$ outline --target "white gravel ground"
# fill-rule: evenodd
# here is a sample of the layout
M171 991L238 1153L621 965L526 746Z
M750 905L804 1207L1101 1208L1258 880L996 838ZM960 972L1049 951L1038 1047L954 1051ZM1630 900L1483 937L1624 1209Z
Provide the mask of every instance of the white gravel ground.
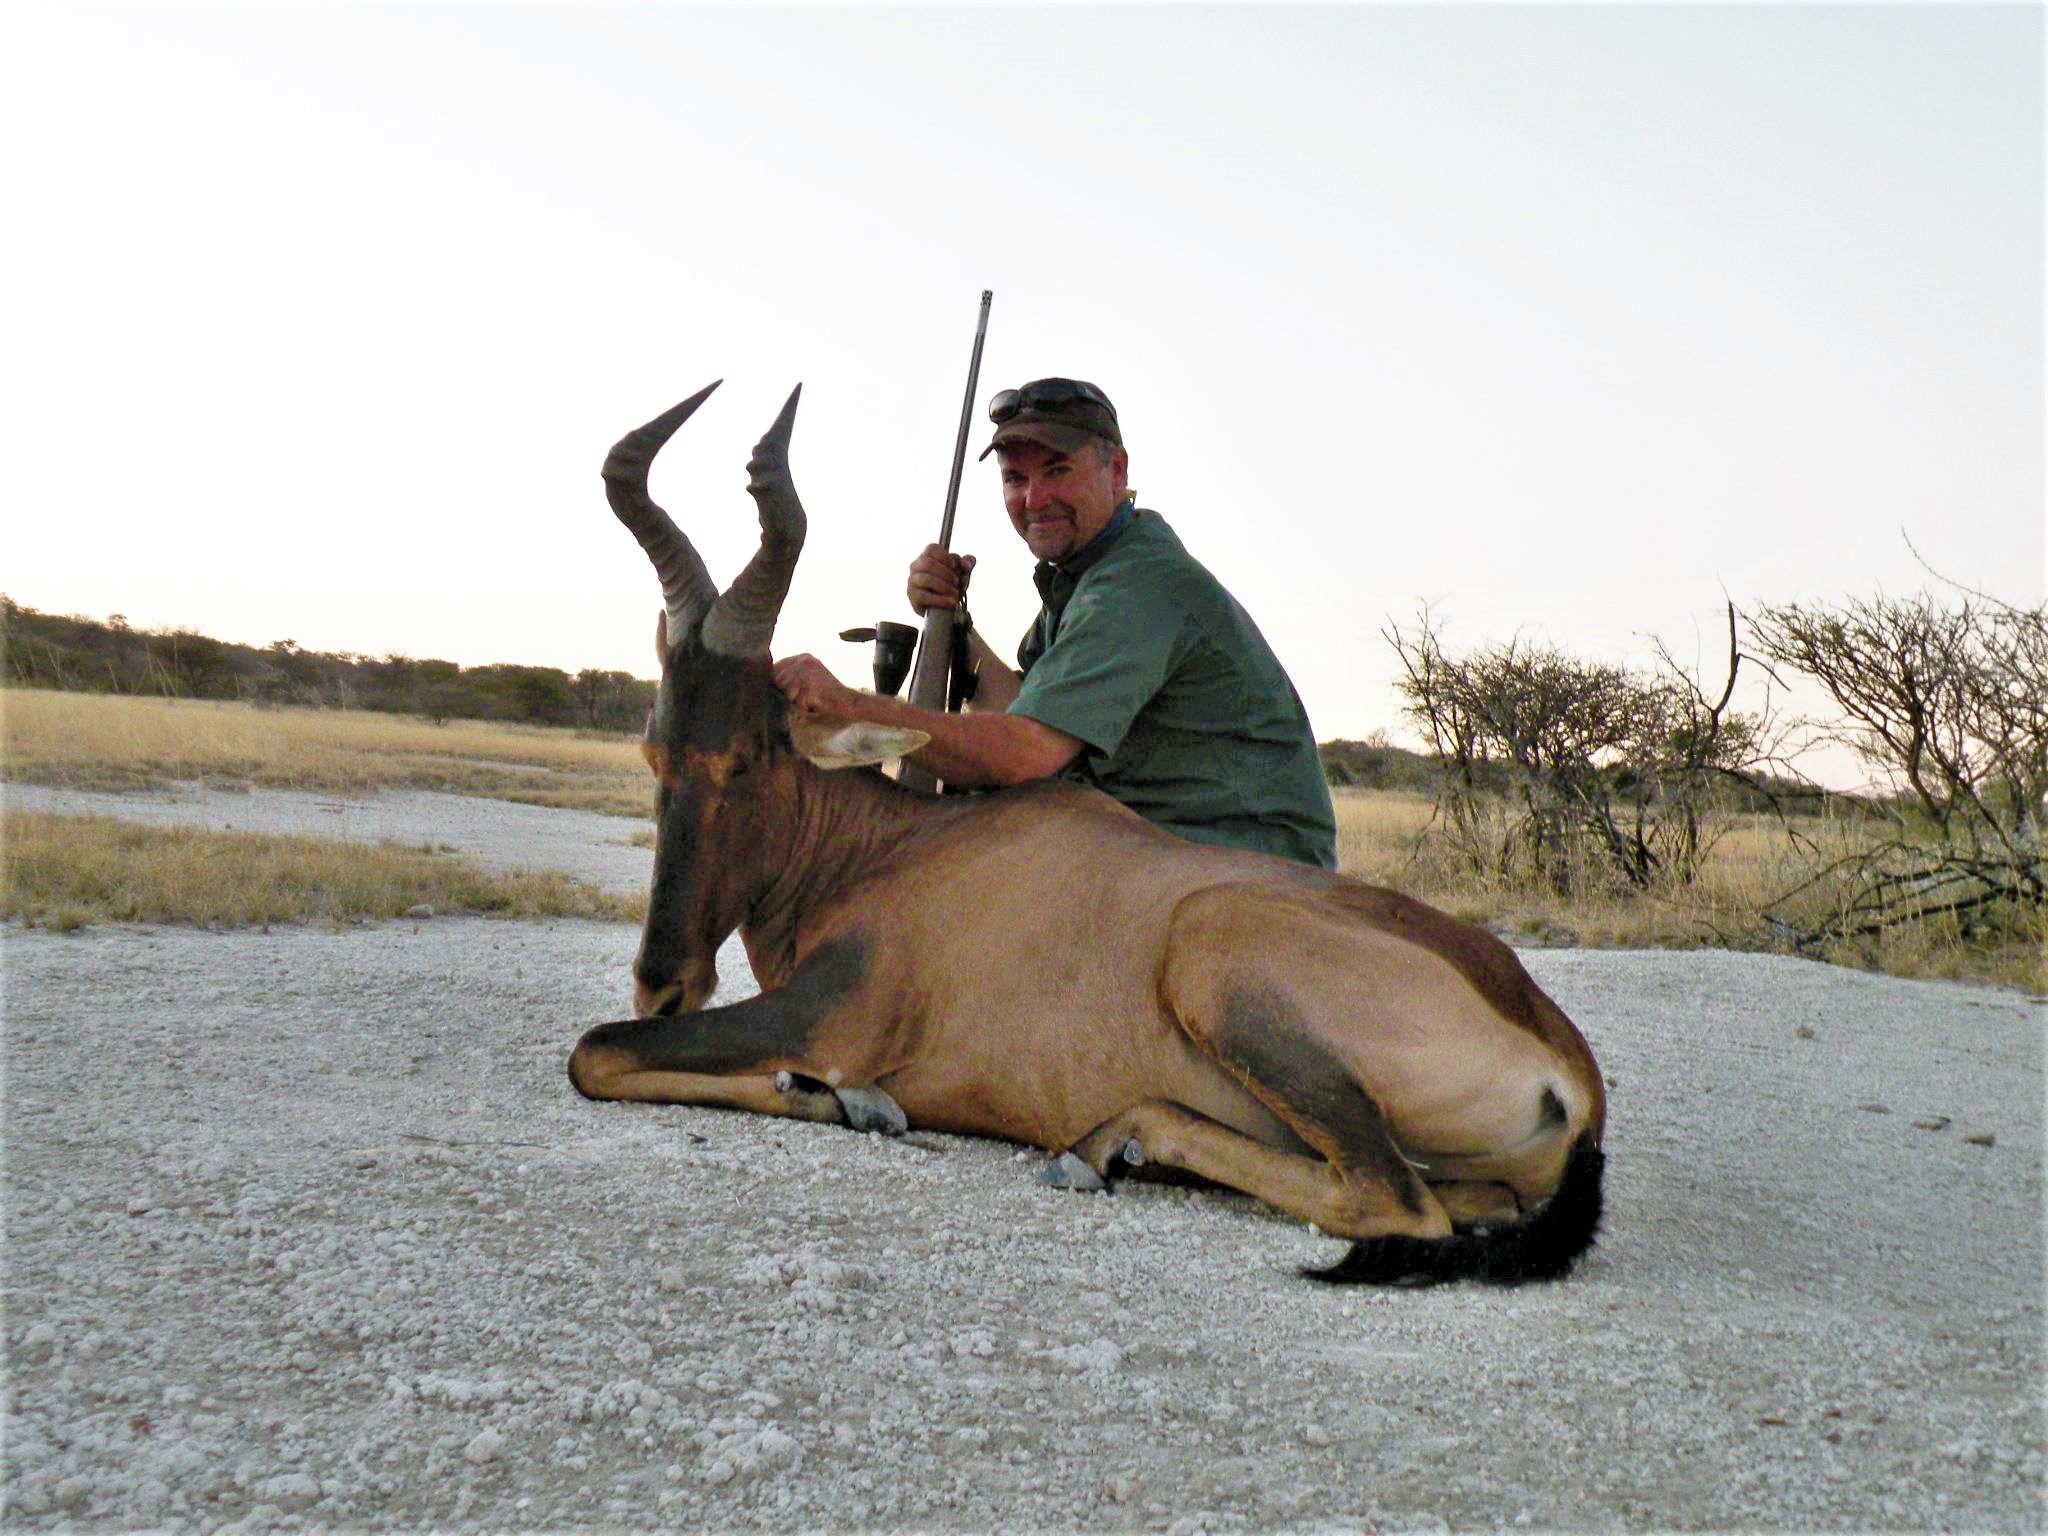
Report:
M443 918L344 930L0 932L5 1014L5 1524L8 1529L616 1529L1259 1530L1572 1528L2038 1530L2044 1527L2042 1007L2017 995L1726 953L1530 952L1526 962L1586 1031L1613 1080L1606 1237L1571 1280L1545 1288L1384 1293L1314 1287L1292 1272L1341 1250L1237 1195L1128 1186L1107 1197L1040 1189L1035 1152L918 1132L899 1142L715 1111L584 1103L561 1072L579 1031L620 1011L637 933L614 925ZM158 813L233 824L449 844L630 886L644 882L650 855L617 844L638 823L432 795L386 795L359 807L264 793L160 799ZM9 786L8 805L103 808ZM153 802L94 796L133 816Z

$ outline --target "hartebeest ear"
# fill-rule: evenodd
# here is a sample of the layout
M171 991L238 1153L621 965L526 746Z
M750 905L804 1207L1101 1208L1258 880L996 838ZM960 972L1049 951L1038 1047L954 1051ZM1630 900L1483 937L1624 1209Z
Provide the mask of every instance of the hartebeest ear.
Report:
M667 617L665 611L658 612L655 638L657 663L665 663L668 654L667 639Z
M816 766L828 770L881 764L915 751L929 743L929 733L863 722L831 722L801 712L792 714L788 727L796 752Z

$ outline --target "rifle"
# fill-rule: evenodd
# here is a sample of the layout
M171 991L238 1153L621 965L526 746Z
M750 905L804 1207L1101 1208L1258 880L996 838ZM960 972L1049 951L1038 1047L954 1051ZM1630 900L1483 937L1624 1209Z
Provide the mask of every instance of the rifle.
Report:
M907 701L921 708L953 712L972 694L970 647L971 623L964 602L956 609L931 608L925 613L922 639ZM982 291L979 314L938 543L941 549L949 550L993 291ZM906 758L900 766L899 783L927 791L938 790L938 777L913 758Z

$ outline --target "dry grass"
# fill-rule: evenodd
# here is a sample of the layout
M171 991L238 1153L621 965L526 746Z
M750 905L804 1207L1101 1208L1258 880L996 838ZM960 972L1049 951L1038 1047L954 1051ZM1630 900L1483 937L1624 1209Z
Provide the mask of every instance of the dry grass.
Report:
M1856 814L1812 818L1801 831L1818 845L1819 855L1797 848L1774 819L1756 816L1736 818L1708 857L1697 882L1689 888L1643 893L1581 893L1568 900L1522 885L1487 884L1450 860L1440 840L1423 836L1432 819L1433 803L1424 796L1342 788L1335 791L1340 867L1367 880L1394 887L1522 943L1665 948L1711 946L1761 950L1786 950L1762 916L1763 908L1802 882L1813 868L1871 843L1879 831ZM2015 986L2048 995L2048 925L1999 944L1988 943L1948 919L1903 926L1873 939L1837 944L1824 954L1831 961L1892 974ZM1795 925L1819 921L1846 893L1822 884L1779 913Z
M636 923L644 916L645 898L617 896L555 872L490 874L445 854L391 844L361 845L311 838L145 826L109 818L5 812L0 820L0 918L68 930L101 921L230 926L400 917L423 903L438 913L465 912L524 918L570 916Z
M185 781L361 793L380 787L410 787L637 816L648 815L652 798L637 742L617 735L466 722L439 727L417 719L364 712L272 709L239 704L0 690L6 777L82 788L138 789ZM1447 859L1437 840L1422 837L1434 810L1427 796L1341 788L1336 793L1340 865L1348 872L1401 889L1522 942L1618 947L1775 947L1759 912L1814 866L1768 818L1748 818L1730 827L1692 888L1665 893L1580 895L1567 902L1546 891L1485 884ZM1929 923L1837 948L1827 958L1897 974L1995 982L2048 994L2048 931L1994 948L1950 924ZM1873 832L1851 818L1806 823L1826 856L1848 851ZM1817 887L1790 918L1817 917L1838 894ZM272 921L268 916L196 916L168 921ZM455 898L412 894L396 910L424 902L438 906ZM481 896L455 904L498 911ZM548 906L536 896L532 912L572 909ZM183 905L172 892L164 911Z
M638 741L615 734L469 722L437 726L416 718L358 711L262 709L246 704L11 689L0 691L0 734L8 779L89 789L133 790L192 780L220 786L256 785L358 795L380 787L417 788L625 815L647 815L653 800Z

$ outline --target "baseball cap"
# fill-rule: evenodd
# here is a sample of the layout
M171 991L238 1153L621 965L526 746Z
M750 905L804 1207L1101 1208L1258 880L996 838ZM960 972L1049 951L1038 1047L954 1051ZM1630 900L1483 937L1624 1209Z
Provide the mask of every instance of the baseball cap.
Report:
M1093 435L1121 447L1121 437L1116 410L1106 394L1087 381L1054 377L1035 380L1018 388L1001 391L989 400L988 416L998 429L979 458L1012 441L1034 441L1066 454Z

